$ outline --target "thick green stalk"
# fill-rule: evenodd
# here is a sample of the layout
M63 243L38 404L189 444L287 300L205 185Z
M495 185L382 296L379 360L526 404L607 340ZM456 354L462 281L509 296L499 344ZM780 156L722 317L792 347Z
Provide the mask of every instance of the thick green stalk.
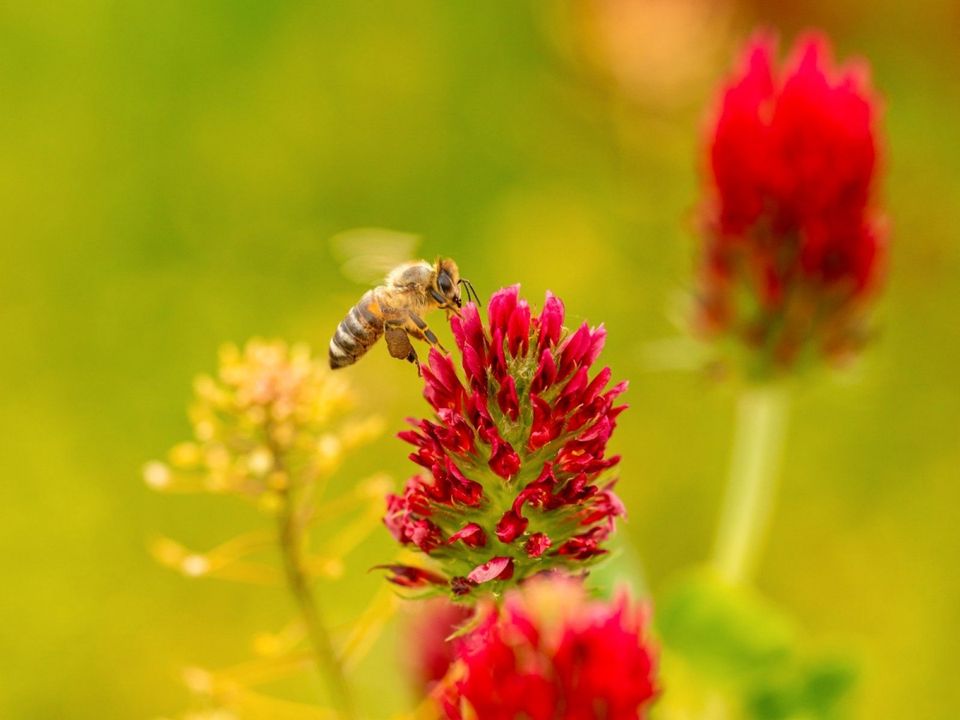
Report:
M774 505L779 467L788 416L789 396L787 386L769 383L745 389L738 402L734 443L725 498L714 550L714 565L722 577L732 584L742 584L749 581L756 569Z

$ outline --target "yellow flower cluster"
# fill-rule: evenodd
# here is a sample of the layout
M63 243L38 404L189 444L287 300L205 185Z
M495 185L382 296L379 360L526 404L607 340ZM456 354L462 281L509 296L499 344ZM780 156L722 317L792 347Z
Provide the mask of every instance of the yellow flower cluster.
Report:
M346 484L331 481L347 452L381 434L382 424L377 416L358 420L345 419L353 399L344 377L332 374L323 360L314 359L306 346L253 339L241 348L230 344L221 349L217 374L196 378L190 415L194 439L174 446L163 461L149 461L143 469L146 485L161 492L199 492L227 494L251 501L275 520L270 526L242 533L204 551L195 551L168 537L155 538L150 549L157 561L189 578L213 578L256 585L287 585L299 608L299 617L281 632L259 636L259 657L238 666L214 671L192 668L185 672L184 681L203 711L182 716L186 720L230 720L235 717L275 717L276 700L257 691L255 686L315 664L331 682L331 702L347 708L343 667L356 662L368 650L393 608L393 595L381 594L360 614L346 638L334 638L326 628L313 586L318 581L335 580L344 573L344 560L381 523L383 498L393 482L381 473ZM309 717L334 717L333 712L310 709ZM291 711L289 717L306 716Z
M218 493L234 493L257 499L267 511L276 507L276 493L288 488L293 477L303 484L323 479L337 467L345 451L376 436L382 428L377 418L331 426L353 404L347 383L313 358L306 346L251 339L243 348L226 344L220 351L220 367L216 376L199 376L194 384L195 400L190 411L195 440L173 446L165 462L150 462L144 468L144 480L150 487L162 491L204 491Z

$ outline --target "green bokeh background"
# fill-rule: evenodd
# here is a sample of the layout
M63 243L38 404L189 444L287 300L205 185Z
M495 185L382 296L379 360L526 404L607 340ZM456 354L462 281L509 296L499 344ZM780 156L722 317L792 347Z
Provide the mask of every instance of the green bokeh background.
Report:
M0 379L0 540L4 561L0 614L0 718L148 718L178 713L188 701L177 674L183 665L226 666L247 657L253 632L279 627L290 607L281 591L184 579L156 565L145 550L150 537L165 533L204 548L263 520L227 500L150 494L140 480L140 465L189 433L185 413L193 375L214 368L218 344L257 335L307 341L322 350L339 317L363 290L340 275L326 238L349 227L382 225L423 235L425 256L451 254L483 294L515 281L534 299L550 288L564 298L571 318L606 322L610 337L604 360L631 381L630 404L613 444L624 456L620 489L631 513L625 532L642 557L651 587L709 552L731 437L732 395L695 374L651 370L648 344L674 335L670 299L689 282L702 117L736 44L761 20L791 36L810 24L828 30L842 55L864 54L883 96L889 153L884 193L893 227L889 282L877 314L881 334L854 372L809 381L794 400L778 510L757 585L794 614L812 636L853 647L863 664L858 718L949 719L960 709L957 644L960 633L960 321L960 55L960 12L950 0L741 3L707 19L705 35L694 36L686 16L654 11L613 26L660 55L697 70L676 77L651 65L649 83L626 87L597 56L586 27L594 3L138 1L6 2L0 10ZM414 373L381 350L350 371L364 409L380 411L392 429L424 407ZM401 695L391 631L356 675L368 715L383 718ZM364 570L394 552L383 530L360 548L328 602L339 619L382 583ZM380 469L401 480L410 471L405 448L389 434L345 468L343 482Z

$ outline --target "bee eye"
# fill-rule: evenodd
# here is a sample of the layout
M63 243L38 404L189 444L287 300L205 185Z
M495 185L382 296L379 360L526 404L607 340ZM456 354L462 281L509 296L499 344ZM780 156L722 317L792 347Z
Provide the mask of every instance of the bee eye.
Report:
M438 278L438 282L439 288L445 295L450 293L453 287L451 279L449 275L445 272L441 272Z

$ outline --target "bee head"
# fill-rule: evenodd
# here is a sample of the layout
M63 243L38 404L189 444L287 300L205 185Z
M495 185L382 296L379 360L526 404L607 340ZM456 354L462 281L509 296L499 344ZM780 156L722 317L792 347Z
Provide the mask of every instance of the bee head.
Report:
M458 267L452 259L438 259L436 267L435 290L443 301L441 307L451 308L454 306L459 309L462 305L462 301L460 289L460 279Z
M458 267L452 259L438 259L435 271L435 287L430 289L440 308L451 310L458 314L457 310L462 306L461 287L465 290L468 302L473 297L479 306L481 304L475 290L469 281L460 277Z

